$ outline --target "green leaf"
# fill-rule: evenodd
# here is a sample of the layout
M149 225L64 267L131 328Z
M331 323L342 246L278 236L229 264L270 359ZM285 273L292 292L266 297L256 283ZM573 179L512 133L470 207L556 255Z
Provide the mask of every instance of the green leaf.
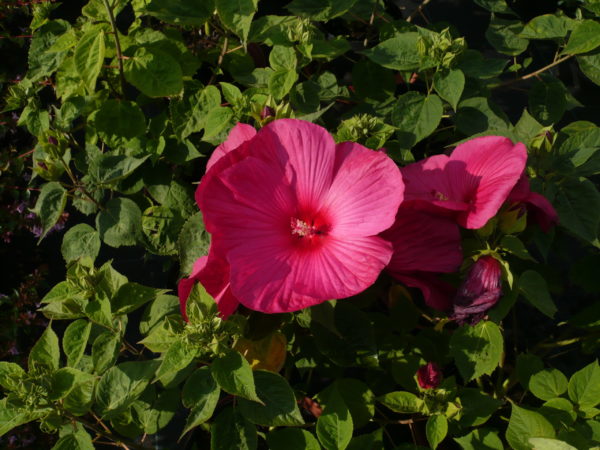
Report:
M256 426L246 419L232 407L227 407L217 416L210 429L211 433L211 450L229 450L233 449L240 450L253 450L257 448L257 433Z
M51 228L57 223L63 212L66 205L67 192L59 182L52 181L47 183L42 186L41 191L35 206L34 210L39 217L41 222L43 231L40 239L43 239Z
M316 430L318 438L325 449L330 450L342 450L347 447L352 437L354 427L351 415L344 401L337 388L333 389L328 398L328 403L319 417L317 421Z
M479 51L467 49L459 56L457 68L463 71L466 77L478 79L487 79L496 77L502 73L507 63L506 58L485 58Z
M520 35L525 38L532 39L560 39L565 37L571 28L571 20L564 16L559 16L551 14L546 14L535 17L526 24Z
M165 390L156 395L154 386L150 385L144 392L132 405L132 414L134 421L139 423L143 428L145 433L153 434L167 426L181 406L179 391L177 388Z
M506 433L506 439L514 450L530 450L533 448L529 442L529 438L534 437L542 437L555 438L555 432L551 423L539 413L519 407L513 403L512 406L512 411L508 427Z
M178 252L180 260L180 272L183 274L190 274L193 264L198 258L207 254L210 241L210 236L205 230L201 212L197 212L186 221L182 228L177 241Z
M118 197L111 200L107 203L105 209L100 212L96 218L96 227L99 231L101 239L107 244L113 247L132 245L136 244L141 228L141 212L136 203L127 198Z
M64 236L61 247L61 252L63 257L67 263L83 258L88 257L94 262L99 252L101 244L99 234L94 228L87 224L83 223L79 223L67 231Z
M327 40L315 39L310 42L312 45L311 55L312 59L322 59L328 61L332 60L342 55L351 49L349 42L344 37L337 37Z
M185 407L191 409L190 413L187 419L185 427L182 433L182 436L192 429L208 420L213 414L219 399L220 389L216 383L212 375L209 367L205 366L195 371L187 380L183 388L182 395L182 400Z
M268 426L294 426L303 425L304 421L298 408L294 393L286 379L279 375L268 371L258 370L254 372L254 380L258 396L265 405L258 405L254 402L243 399L239 399L239 404L240 412L249 420L257 425Z
M555 206L560 219L560 225L587 242L592 242L598 237L598 228L600 224L600 195L594 183L585 178L567 178L560 186L556 198Z
M519 140L523 142L529 142L538 135L542 132L543 125L541 124L530 115L527 109L523 109L522 115L519 120L516 124L514 130Z
M515 236L509 235L505 235L501 240L500 245L503 249L508 250L512 254L516 256L521 259L536 262L536 260L532 257L527 249L521 240Z
M525 389L529 389L529 385L530 381L532 375L543 370L544 366L542 359L534 355L526 353L521 354L517 355L516 364L516 371L517 377L520 383Z
M21 380L26 374L24 370L17 364L10 362L4 361L0 361L0 386L7 390L16 390L19 386Z
M51 370L56 370L59 368L60 350L58 337L52 329L50 323L42 335L31 350L28 359L28 366L30 371L43 367L45 367Z
M74 61L77 71L84 82L89 92L92 93L95 91L96 82L97 78L101 71L105 55L105 50L104 31L99 27L93 27L84 34L79 41L74 53Z
M132 282L127 282L119 287L115 295L111 301L111 306L113 314L117 315L122 314L128 314L137 309L144 304L154 299L158 296L164 294L167 290L154 288L142 285Z
M54 20L37 29L32 39L28 54L28 66L27 77L33 81L37 81L45 77L52 75L59 67L67 55L66 51L59 52L49 51L60 38L71 28L69 23L63 20Z
M533 450L577 450L576 448L563 441L555 439L545 438L540 438L533 437L529 439L529 442L532 446Z
M596 360L582 369L574 373L571 377L568 384L568 393L571 400L582 408L590 408L600 404L600 367Z
M560 397L558 398L554 398L547 401L539 408L538 412L540 413L553 424L556 429L559 429L565 425L572 425L577 418L577 413L575 412L573 404L565 398Z
M212 15L215 7L214 0L188 0L180 2L175 2L167 0L152 0L144 7L144 13L153 16L162 21L175 25L201 27Z
M139 47L132 57L125 61L124 72L126 80L140 90L141 92L150 97L155 97L174 96L180 94L183 88L183 76L180 64L170 55L153 47Z
M0 438L9 431L18 426L36 419L45 414L45 412L39 414L33 413L29 413L25 410L18 410L11 407L7 404L7 399L5 398L0 399Z
M203 140L211 141L210 139L234 124L233 122L234 114L232 109L228 107L220 107L220 106L210 110L205 118Z
M475 3L485 9L491 12L497 13L501 13L505 14L514 15L514 13L508 6L505 0L474 0Z
M159 295L155 300L146 307L142 316L139 327L140 333L146 335L168 315L179 312L179 297L172 295Z
M102 417L113 415L126 409L144 390L152 379L159 363L158 361L152 360L147 361L133 362L126 362L110 368L101 378L98 383L95 396L97 406L102 413Z
M482 449L491 450L504 450L504 447L496 432L486 428L479 428L481 429L476 429L467 435L459 438L453 438L460 445L463 450L478 450Z
M557 309L548 291L548 288L545 280L539 273L532 270L526 270L521 276L518 281L518 288L526 299L537 309L548 317L553 318L557 310Z
M352 70L352 84L358 97L362 99L371 99L384 101L393 96L396 89L394 77L394 72L379 65L367 59L361 59L358 63L354 64ZM373 80L377 80L377 83L373 83Z
M500 53L513 56L521 54L527 47L529 43L528 39L522 37L521 33L524 27L523 23L517 20L507 20L492 16L490 23L485 35L490 44Z
M423 412L425 407L423 400L419 398L414 394L410 392L400 391L394 391L386 394L376 399L385 406L395 412L409 414Z
M281 69L283 70L278 70L271 73L268 80L268 89L275 99L282 99L291 89L298 78L298 74L295 69Z
M456 110L459 101L463 92L465 84L465 77L462 71L458 69L442 71L436 72L434 76L434 87L439 96L448 101L454 110Z
M594 20L584 20L576 24L563 51L564 54L570 54L570 55L590 52L600 46L600 24Z
M562 82L555 78L548 76L537 80L529 93L529 104L528 109L531 113L533 117L543 125L549 125L559 121L568 107L568 92Z
M502 110L494 103L485 97L473 97L461 101L458 106L455 122L458 129L463 133L470 136L478 133L497 134L506 133L509 128L509 123L508 119Z
M253 374L249 364L243 356L236 351L230 351L229 353L214 360L211 366L211 372L214 378L222 389L227 392L262 404L262 402L257 395L254 382Z
M593 82L597 85L600 85L600 51L596 50L596 51L583 55L578 55L576 59L582 72Z
M485 374L491 374L499 364L503 353L503 337L497 325L490 321L482 321L474 326L466 325L462 326L455 331L450 340L450 354L455 358L456 364L462 377L468 382Z
M86 304L84 310L85 315L93 322L111 330L113 329L112 324L112 314L109 299L103 296L97 296L96 298Z
M63 434L52 448L51 450L94 450L95 448L91 437L82 427L77 429L73 427L73 429L68 429L69 434Z
M563 373L556 369L546 369L532 375L529 382L529 388L533 395L543 400L549 400L559 396L566 392L568 383L567 379Z
M109 331L104 331L96 337L92 346L92 358L94 370L94 373L101 374L111 367L117 360L121 344L121 338L120 336Z
M193 360L195 355L195 351L191 347L186 341L181 339L174 342L164 354L160 365L156 372L156 380L165 379L174 375L178 372L186 368Z
M86 431L82 430L78 430L74 433L66 434L60 438L52 448L51 450L93 450L95 449L94 445L90 436Z
M415 32L406 32L384 41L374 47L363 52L370 60L386 68L403 71L415 70L419 67L420 57L417 47L419 39L419 34Z
M246 44L253 17L257 9L258 0L216 0L216 8L219 16L223 24L241 38L242 42Z
M52 374L51 383L51 387L49 395L50 400L54 401L62 399L68 395L75 386L82 383L87 378L87 374L77 369L70 367L65 367L58 370Z
M432 133L437 127L442 118L443 110L443 106L440 98L436 95L425 96L415 91L411 91L400 96L392 111L391 120L392 124L398 128L397 134L402 146L409 149L417 143Z
M373 417L375 412L375 398L373 393L365 383L356 379L348 378L340 378L331 387L336 387L339 393L342 397L351 414L353 420L354 428L357 429L368 424ZM319 394L319 400L321 404L327 405L327 396L330 390L329 388Z
M461 426L468 427L478 426L484 424L502 404L502 402L487 395L478 389L472 388L464 388L460 390L459 397L462 403L462 407L460 422Z
M132 138L145 134L146 128L145 115L136 103L123 100L109 99L104 102L94 117L94 124L99 137L107 144L112 147L116 147L125 143ZM123 178L141 164L145 159L137 159L123 155L112 155L112 160L106 158L100 159L110 161L96 169L99 173L95 174L99 181L106 183Z
M272 49L269 55L269 64L275 71L280 70L296 70L297 61L296 54L293 47L287 46L275 45Z
M285 428L272 431L266 437L269 449L274 450L320 450L321 448L317 439L315 436L306 430L295 428Z
M83 372L81 372L78 377L77 383L74 386L63 400L64 409L78 416L86 414L90 410L93 400L93 396L97 376Z
M348 11L358 0L294 0L285 7L294 14L303 17L307 17L316 21L326 21L332 19L341 15Z
M63 350L67 358L67 365L71 367L76 367L83 355L89 338L92 324L88 320L80 319L69 324L64 333L62 342Z
M435 449L445 438L447 434L448 430L448 423L446 417L440 414L436 414L429 417L426 424L426 436L431 448Z

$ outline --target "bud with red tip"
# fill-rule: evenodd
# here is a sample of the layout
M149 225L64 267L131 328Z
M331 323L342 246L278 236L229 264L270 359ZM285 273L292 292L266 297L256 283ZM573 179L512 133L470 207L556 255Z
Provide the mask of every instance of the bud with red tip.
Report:
M419 368L417 372L417 379L419 386L423 389L434 389L438 387L441 382L442 378L442 373L441 369L435 362L430 362L425 365Z
M468 323L474 325L483 319L488 310L496 304L502 294L501 281L502 272L500 262L492 256L484 255L479 258L470 268L465 279L460 287L454 299L453 312L452 317L460 324Z

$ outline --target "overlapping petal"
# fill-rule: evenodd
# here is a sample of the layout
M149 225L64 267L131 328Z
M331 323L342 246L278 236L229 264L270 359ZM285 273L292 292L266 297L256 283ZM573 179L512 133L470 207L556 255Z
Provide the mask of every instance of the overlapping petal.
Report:
M406 186L405 200L414 202L416 207L429 210L444 210L455 218L461 226L471 229L481 228L495 215L517 182L524 169L527 158L526 148L522 143L513 144L508 138L497 136L486 136L473 139L459 145L449 157L438 155L408 166L402 170Z
M326 209L333 212L332 234L342 236L357 236L374 235L388 228L393 224L396 212L403 198L404 184L398 182L400 176L390 176L390 174L399 174L399 170L392 160L383 153L368 150L358 144L348 142L337 145L336 150L335 169L335 176L324 201Z

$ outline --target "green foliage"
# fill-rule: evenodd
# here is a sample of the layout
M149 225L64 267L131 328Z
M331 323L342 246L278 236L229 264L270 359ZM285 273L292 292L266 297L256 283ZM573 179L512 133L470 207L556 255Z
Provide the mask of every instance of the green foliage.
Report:
M436 1L414 5L368 0L292 0L277 6L259 0L91 0L81 8L50 2L0 6L0 51L23 56L18 65L9 57L0 72L3 97L0 137L8 142L1 166L3 176L18 164L32 175L22 184L45 246L58 244L67 269L61 282L49 286L38 311L51 321L43 332L25 329L36 341L31 351L12 356L4 346L0 370L0 442L19 425L36 422L35 428L54 435L54 449L90 449L104 439L130 449L180 439L175 446L220 449L404 449L428 442L430 448L497 449L554 449L593 448L600 445L599 408L600 367L590 356L597 353L600 310L596 305L600 214L600 131L594 114L600 79L600 7L597 1L566 1L538 6L506 0L477 0L463 4L459 12L483 25L466 31ZM402 287L385 274L366 292L290 314L265 315L242 308L225 320L214 303L225 293L196 282L184 304L176 294L178 278L193 276L195 261L209 253L210 238L193 196L212 153L238 122L259 128L279 118L298 118L323 125L339 143L350 141L388 154L400 167L440 153L478 135L500 135L527 145L531 203L507 203L482 230L462 232L464 261L490 254L502 260L502 297L479 323L458 326L450 312L431 309L416 290ZM540 231L538 193L548 199L558 212L559 225L547 233ZM439 386L423 389L417 370L432 361L444 372ZM5 9L29 22L30 43L10 35L29 24L4 25ZM455 289L465 280L467 265L441 277ZM7 180L1 189L9 206L20 195ZM65 234L57 240L46 237L58 232L68 217ZM7 320L21 322L25 316L7 314ZM0 306L16 303L1 297Z

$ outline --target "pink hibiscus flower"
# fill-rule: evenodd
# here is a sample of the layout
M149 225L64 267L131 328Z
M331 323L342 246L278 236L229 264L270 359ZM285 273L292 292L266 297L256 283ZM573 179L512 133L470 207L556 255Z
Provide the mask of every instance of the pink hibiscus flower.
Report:
M381 236L393 243L394 253L386 270L397 279L408 286L417 288L422 291L425 301L430 306L439 310L445 310L451 308L454 288L436 277L434 273L451 273L457 271L462 261L461 239L459 229L455 222L451 218L437 216L431 213L415 210L401 206L398 212L394 225L389 229L383 232Z
M527 158L526 147L520 143L513 145L508 138L497 136L486 136L472 139L457 146L450 156L436 155L404 167L402 172L406 187L404 200L416 208L443 213L456 219L463 228L476 229L483 227L498 211L519 179L524 170Z
M290 119L272 121L255 134L243 124L236 125L227 141L209 161L210 167L196 191L196 199L204 218L206 228L212 235L212 247L205 269L220 274L215 284L230 290L231 296L250 309L271 313L294 311L331 299L349 297L362 291L372 284L392 257L392 244L377 235L392 225L403 196L403 182L399 169L385 154L373 151L354 143L336 144L326 130L312 123ZM229 270L229 279L222 283L225 265ZM214 270L211 266L218 263L224 267Z
M510 209L518 208L522 211L520 215L526 211L533 221L537 223L544 232L548 232L553 226L557 225L559 220L557 212L549 201L541 194L531 191L528 177L524 172L519 180L508 196L507 202L512 204Z

